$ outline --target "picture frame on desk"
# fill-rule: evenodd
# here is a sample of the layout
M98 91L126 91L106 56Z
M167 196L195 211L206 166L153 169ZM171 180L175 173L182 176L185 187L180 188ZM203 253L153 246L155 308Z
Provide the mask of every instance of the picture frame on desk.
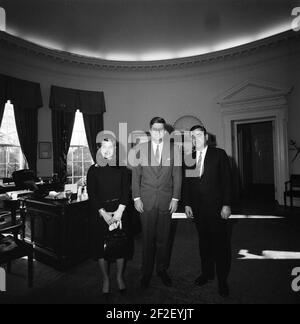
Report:
M50 142L39 142L39 159L51 159L52 157L52 143Z

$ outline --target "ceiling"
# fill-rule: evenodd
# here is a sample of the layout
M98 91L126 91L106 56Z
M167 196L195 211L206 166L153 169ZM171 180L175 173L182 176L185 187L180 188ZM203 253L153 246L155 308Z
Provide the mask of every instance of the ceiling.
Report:
M291 13L293 8L300 5L300 0L126 0L0 0L0 6L6 10L6 32L43 46L86 56L96 57L108 60L129 61L149 61L191 56L218 51L258 40L291 29L292 18Z

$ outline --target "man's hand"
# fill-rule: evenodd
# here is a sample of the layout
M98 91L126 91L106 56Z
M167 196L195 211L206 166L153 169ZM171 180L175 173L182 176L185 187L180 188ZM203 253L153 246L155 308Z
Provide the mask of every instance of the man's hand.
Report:
M143 203L141 199L138 199L134 201L135 208L139 213L143 213L144 211L143 207Z
M173 199L172 200L170 204L169 209L169 210L171 214L175 213L177 211L178 207L178 201Z
M194 217L192 208L189 206L185 206L185 212L187 216L188 219L193 219Z
M222 219L227 220L230 218L231 214L231 207L229 206L223 206L221 213L221 215Z

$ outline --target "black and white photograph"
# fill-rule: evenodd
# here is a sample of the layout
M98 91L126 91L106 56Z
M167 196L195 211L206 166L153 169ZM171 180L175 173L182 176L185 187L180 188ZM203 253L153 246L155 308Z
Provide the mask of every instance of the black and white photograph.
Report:
M200 304L300 304L300 0L0 0L0 304L97 304L101 319L135 322L146 320L194 320L201 313Z

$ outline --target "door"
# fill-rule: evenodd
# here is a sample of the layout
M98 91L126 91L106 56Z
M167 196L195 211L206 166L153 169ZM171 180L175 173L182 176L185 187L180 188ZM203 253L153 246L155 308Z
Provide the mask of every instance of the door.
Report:
M238 163L243 197L245 198L271 201L275 201L275 186L274 165L275 161L274 156L274 145L273 124L272 120L267 122L262 122L239 124L237 126L237 135Z

